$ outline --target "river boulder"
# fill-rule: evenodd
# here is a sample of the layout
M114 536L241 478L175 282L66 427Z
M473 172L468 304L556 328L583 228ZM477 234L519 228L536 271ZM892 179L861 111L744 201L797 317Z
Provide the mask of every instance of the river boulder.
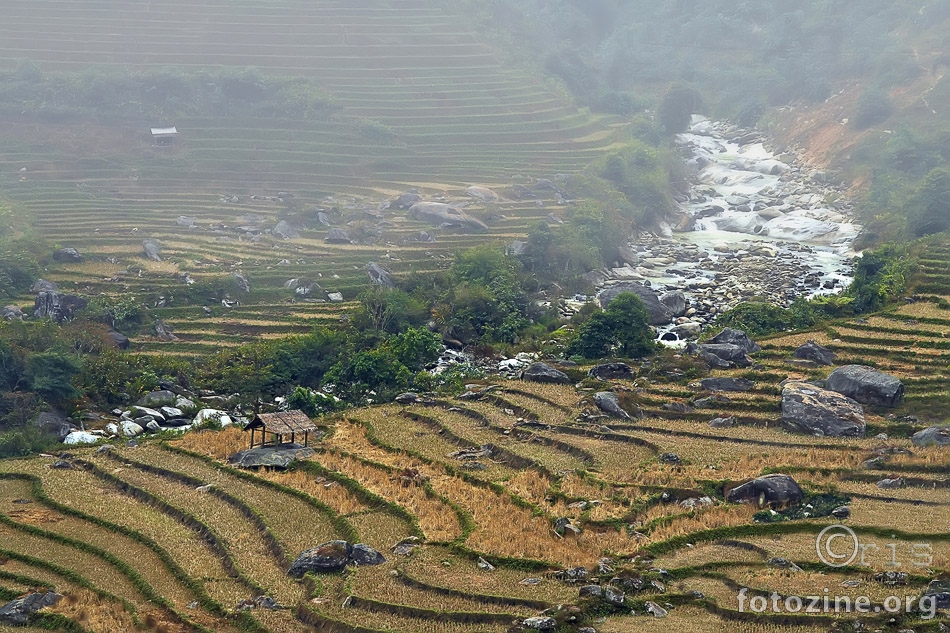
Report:
M860 403L867 405L889 407L893 408L899 405L904 395L904 385L898 378L867 366L857 365L847 365L835 369L828 377L826 381L826 388L844 395Z
M708 343L713 344L726 344L735 345L742 348L747 353L753 353L761 351L761 347L753 341L750 338L744 331L726 327L722 332L709 339Z

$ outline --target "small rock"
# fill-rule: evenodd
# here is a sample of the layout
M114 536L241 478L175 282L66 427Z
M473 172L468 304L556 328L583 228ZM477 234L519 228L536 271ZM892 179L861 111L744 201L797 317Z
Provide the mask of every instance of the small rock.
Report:
M496 567L482 557L479 557L477 563L477 568L487 571L494 571Z

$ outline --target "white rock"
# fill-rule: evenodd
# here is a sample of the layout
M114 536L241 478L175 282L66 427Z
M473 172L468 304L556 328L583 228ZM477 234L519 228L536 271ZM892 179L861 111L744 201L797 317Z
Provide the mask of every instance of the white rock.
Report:
M108 435L113 436L118 435L119 431L119 427L114 423L109 423L105 426L105 430Z
M64 438L63 443L69 445L94 444L99 441L100 437L91 433L83 431L75 431L70 433Z
M122 421L121 429L124 436L130 437L134 437L144 432L143 427L136 423L131 421Z
M194 419L194 425L200 425L209 421L217 421L222 427L226 427L232 425L233 421L226 412L220 410L210 409L201 409L196 415Z
M183 416L183 411L179 408L167 406L163 406L160 410L163 415L165 420L175 418L179 418Z
M196 408L196 404L191 400L182 396L178 396L173 407L184 410L192 410Z

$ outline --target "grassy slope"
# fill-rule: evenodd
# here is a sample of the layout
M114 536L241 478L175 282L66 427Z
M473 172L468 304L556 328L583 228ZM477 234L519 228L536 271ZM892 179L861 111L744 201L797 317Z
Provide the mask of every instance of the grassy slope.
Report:
M1 132L0 189L19 213L32 217L38 236L55 245L77 247L87 258L79 265L51 265L45 276L84 293L133 294L152 304L162 296L170 306L182 304L182 272L199 281L239 270L252 281L253 294L241 302L267 314L265 334L287 334L339 316L336 307L304 305L285 307L294 294L280 288L291 277L310 277L349 300L366 284L365 263L379 259L397 275L439 268L455 250L486 240L486 236L455 234L411 220L404 211L367 216L386 196L411 188L459 199L471 183L498 187L579 170L617 139L612 122L575 109L566 97L525 72L505 68L462 15L452 14L424 0L352 2L285 0L265 4L225 2L194 4L171 0L125 4L117 12L115 2L79 3L44 0L33 3L6 3L0 31L0 64L11 66L26 56L47 71L95 68L254 68L265 77L272 73L312 78L341 109L327 120L184 117L171 121L182 133L175 148L152 148L143 133L156 121L83 119L54 123L25 114L5 117ZM378 225L382 233L376 246L342 247L323 244L326 227L316 225L299 240L253 242L228 229L243 224L239 218L249 213L262 215L269 229L288 206L274 198L278 192L290 193L295 208L339 208L336 221L348 229ZM243 310L214 316L227 318L230 328L204 317L203 311L156 311L182 333L182 343L160 346L148 338L139 340L141 350L201 354L205 346L253 340L257 315ZM470 207L491 224L490 240L501 241L524 235L531 224L557 210L552 200ZM142 258L141 241L148 236L163 242L166 261L155 265ZM174 224L179 214L194 217L201 228L192 231ZM433 245L410 242L423 229L438 240Z

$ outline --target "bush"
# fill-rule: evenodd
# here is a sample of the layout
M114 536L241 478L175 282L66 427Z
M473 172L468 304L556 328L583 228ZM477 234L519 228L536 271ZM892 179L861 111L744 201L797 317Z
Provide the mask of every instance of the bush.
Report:
M640 298L633 293L622 293L612 300L605 311L594 314L582 327L577 338L568 349L568 355L578 354L583 357L592 359L606 357L615 354L625 357L640 357L652 354L657 350L653 332L649 325L649 316Z
M893 113L894 109L892 102L886 93L879 89L872 88L866 91L860 98L857 104L855 113L852 119L854 126L861 130L866 129L885 120Z
M337 411L343 408L343 403L333 396L299 386L298 385L285 401L288 409L298 409L302 411L310 417L317 417Z
M0 458L27 456L34 453L46 452L58 443L56 439L44 433L36 427L29 426L0 434Z

